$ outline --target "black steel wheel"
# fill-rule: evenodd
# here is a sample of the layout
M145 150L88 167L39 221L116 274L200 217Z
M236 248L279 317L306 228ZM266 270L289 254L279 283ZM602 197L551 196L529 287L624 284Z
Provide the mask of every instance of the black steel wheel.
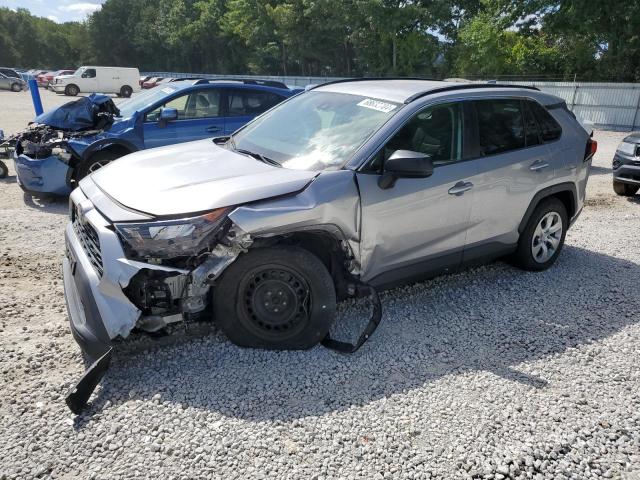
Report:
M325 337L335 316L336 296L332 278L320 260L308 251L297 247L256 248L243 255L227 268L214 288L213 305L216 322L232 342L241 346L274 349L306 349L312 347Z

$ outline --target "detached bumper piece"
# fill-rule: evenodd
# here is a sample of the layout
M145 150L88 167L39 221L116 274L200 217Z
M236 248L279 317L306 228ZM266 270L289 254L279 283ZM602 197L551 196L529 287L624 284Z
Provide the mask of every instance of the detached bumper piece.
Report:
M111 361L113 348L109 348L109 350L91 365L86 371L82 377L66 396L65 401L67 405L74 414L79 415L86 408L88 401L98 384L101 380L109 367Z

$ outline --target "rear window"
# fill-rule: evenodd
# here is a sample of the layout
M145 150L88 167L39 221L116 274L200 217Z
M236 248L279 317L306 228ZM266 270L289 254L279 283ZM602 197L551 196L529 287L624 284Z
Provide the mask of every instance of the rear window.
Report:
M482 155L491 155L518 149L526 147L524 122L519 99L497 99L495 100L484 100L475 102L477 111L479 140Z
M285 98L272 92L253 90L232 90L229 94L228 106L229 116L255 116L260 114L271 108L282 101Z
M531 101L530 104L537 121L540 127L542 140L546 143L559 139L562 134L562 128L547 110L547 109L535 101Z

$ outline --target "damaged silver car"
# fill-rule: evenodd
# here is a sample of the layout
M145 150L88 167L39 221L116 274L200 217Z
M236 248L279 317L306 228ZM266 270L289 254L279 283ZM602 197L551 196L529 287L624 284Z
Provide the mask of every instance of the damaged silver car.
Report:
M85 178L70 197L71 221L66 228L67 252L64 262L64 285L73 334L85 353L97 363L91 368L100 373L108 363L111 341L135 330L155 332L173 323L194 320L214 320L231 341L241 346L275 349L307 349L320 342L342 351L354 351L371 335L381 317L375 291L508 255L516 265L528 270L543 270L553 265L561 250L567 230L582 210L590 162L596 146L560 99L527 87L390 79L335 82L316 87L273 108L230 136L132 153ZM338 299L361 295L374 301L374 317L355 346L328 338ZM77 410L88 397L85 388L69 404ZM93 387L100 376L93 371L86 382Z

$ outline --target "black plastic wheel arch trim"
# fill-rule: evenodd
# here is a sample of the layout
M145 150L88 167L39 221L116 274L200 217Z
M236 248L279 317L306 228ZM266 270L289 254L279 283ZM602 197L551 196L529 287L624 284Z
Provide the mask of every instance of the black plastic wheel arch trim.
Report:
M375 331L381 322L382 312L381 302L377 292L371 285L356 285L356 297L362 297L367 296L373 308L372 315L368 323L355 344L332 339L329 334L321 341L321 345L329 349L334 350L340 353L349 354L355 353L371 336Z
M70 390L65 399L66 404L74 414L79 415L87 407L88 401L96 387L104 376L109 367L111 361L113 348L111 347L87 369L81 378L74 387Z

